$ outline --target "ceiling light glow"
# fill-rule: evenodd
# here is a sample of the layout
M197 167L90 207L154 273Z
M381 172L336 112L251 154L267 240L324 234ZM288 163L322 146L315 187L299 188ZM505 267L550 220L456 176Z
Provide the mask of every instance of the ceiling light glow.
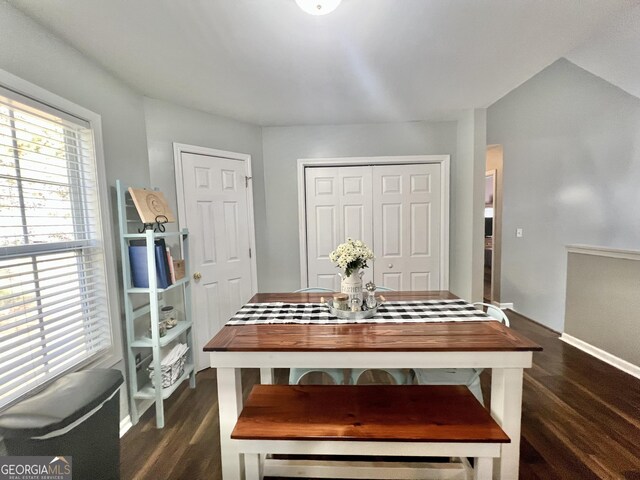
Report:
M315 16L328 14L335 10L340 4L342 0L295 0L297 4L301 9L307 13Z

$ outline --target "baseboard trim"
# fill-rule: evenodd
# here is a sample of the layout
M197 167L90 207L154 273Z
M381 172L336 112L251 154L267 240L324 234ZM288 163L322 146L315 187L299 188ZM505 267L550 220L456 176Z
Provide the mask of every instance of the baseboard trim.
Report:
M120 421L120 430L119 434L120 438L122 438L132 426L131 418L130 415L128 415Z
M491 302L493 303L501 309L509 309L514 310L514 304L511 302L507 302L503 303L499 302Z
M155 401L152 399L145 399L147 400L142 400L138 405L138 416L141 417L149 408L155 404Z
M606 363L635 377L640 379L640 367L629 362L583 341L563 332L559 339L601 360Z

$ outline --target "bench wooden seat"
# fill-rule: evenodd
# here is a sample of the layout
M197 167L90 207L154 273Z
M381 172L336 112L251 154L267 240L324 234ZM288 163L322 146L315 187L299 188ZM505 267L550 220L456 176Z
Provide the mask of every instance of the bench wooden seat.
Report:
M247 480L261 477L258 454L287 454L354 455L475 457L474 478L491 478L492 458L500 455L501 444L509 443L510 439L465 386L420 386L374 385L360 386L326 385L256 385L251 392L231 436L235 440L240 453L245 453Z

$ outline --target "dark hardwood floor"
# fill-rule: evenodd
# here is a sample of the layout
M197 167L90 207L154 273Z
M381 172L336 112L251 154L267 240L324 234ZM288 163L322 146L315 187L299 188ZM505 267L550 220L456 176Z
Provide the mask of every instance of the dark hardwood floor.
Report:
M507 311L512 327L544 347L544 351L535 353L533 368L525 371L523 405L520 478L525 480L610 479L640 480L640 381L560 341L558 335L513 312ZM179 480L221 479L215 370L209 369L198 374L196 391L182 386L166 403L166 428L156 430L153 413L150 409L137 424L121 440L121 466L122 480ZM258 378L258 370L245 370L242 375L246 394ZM486 400L489 392L489 373L485 372L482 377ZM286 381L286 371L278 371L276 378L280 383ZM375 381L375 374L368 378Z
M483 289L483 298L486 303L491 303L492 291L491 293L492 288L491 281L492 272L492 268L491 264L485 264L484 268Z

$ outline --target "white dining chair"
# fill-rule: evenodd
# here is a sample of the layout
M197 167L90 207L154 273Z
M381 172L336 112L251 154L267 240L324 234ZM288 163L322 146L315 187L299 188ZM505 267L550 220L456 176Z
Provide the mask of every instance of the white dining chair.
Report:
M345 382L344 369L334 368L291 368L289 375L289 385L297 385L302 379L305 376L310 373L319 372L326 374L332 379L335 384L344 384ZM294 293L334 293L333 290L321 287L307 287L295 291Z
M484 401L481 387L480 376L483 370L478 368L439 368L435 369L413 369L418 384L423 385L466 385L480 403L484 405ZM487 307L487 315L501 322L509 327L510 323L508 318L502 309L494 305L480 302L472 304L478 308Z
M502 309L495 305L481 302L476 302L472 304L479 308L486 307L486 312L488 316L495 319L500 321L508 327L510 327L510 323L508 318Z
M403 385L412 383L411 371L400 369L390 369L383 368L374 370L380 370L385 372L391 376L396 384ZM352 369L350 376L350 384L357 384L361 376L366 372L373 369ZM380 286L376 286L376 292L392 292L396 290L391 288Z

